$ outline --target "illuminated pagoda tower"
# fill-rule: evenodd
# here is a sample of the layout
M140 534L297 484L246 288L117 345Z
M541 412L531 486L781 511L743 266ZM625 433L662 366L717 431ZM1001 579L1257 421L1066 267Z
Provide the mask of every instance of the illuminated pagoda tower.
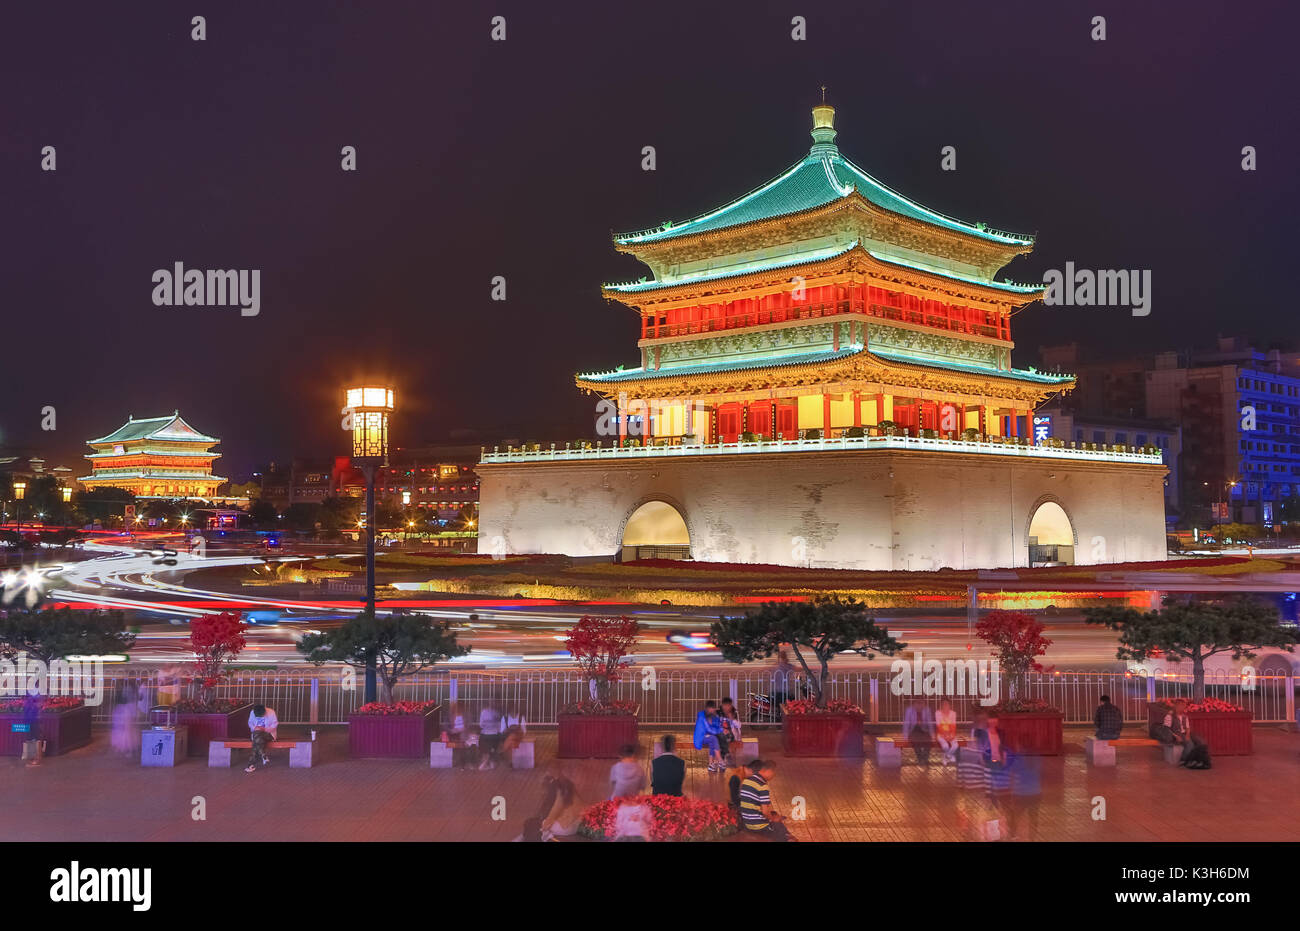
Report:
M1074 387L1073 377L1012 368L1011 315L1043 295L1045 286L999 280L998 270L1033 247L1033 238L943 216L887 188L843 156L835 143L834 108L824 102L813 108L812 148L796 164L752 192L695 218L613 237L616 249L636 256L653 274L638 281L604 286L604 296L640 315L639 365L577 375L576 386L603 399L609 448L494 451L483 456L480 543L497 532L497 547L516 552L621 553L624 557L677 555L719 561L881 568L940 568L1165 558L1160 455L1142 451L1074 449L1034 435L1033 410L1046 399ZM581 486L583 469L598 470L601 482L584 497L601 505L590 513L561 493L562 470L541 465L567 463ZM1128 516L1088 491L1067 505L1062 484L1102 491L1113 481L1134 493ZM1077 544L1082 523L1110 542L1084 552Z
M212 474L212 463L220 454L210 450L221 440L200 433L194 429L176 411L171 415L142 419L129 418L125 424L109 435L87 442L95 451L87 456L92 465L92 474L78 479L86 488L111 487L128 489L138 497L175 498L212 498L226 478Z

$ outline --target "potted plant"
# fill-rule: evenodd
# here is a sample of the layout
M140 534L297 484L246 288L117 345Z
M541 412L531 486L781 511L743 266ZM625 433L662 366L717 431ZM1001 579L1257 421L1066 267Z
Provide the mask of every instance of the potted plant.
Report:
M571 629L565 645L587 680L589 688L589 698L564 706L558 714L558 756L562 758L617 758L621 746L638 742L637 703L611 700L611 687L627 663L627 657L641 628L634 619L624 616L619 617L586 615Z
M458 644L448 621L437 621L426 615L406 614L378 617L366 611L331 630L304 636L297 647L312 663L341 662L363 669L372 663L380 680L379 702L367 702L349 717L349 754L354 757L425 757L439 730L440 708L434 703L394 702L394 690L401 677L430 668L440 661L470 653L470 647Z
M862 756L865 717L862 709L849 702L829 700L829 663L838 653L853 652L871 659L878 653L891 656L907 645L891 637L868 616L864 605L855 600L829 596L809 602L765 602L757 610L738 617L724 617L711 625L711 639L727 662L742 663L770 657L788 643L806 676L808 699L787 702L783 709L783 742L786 756ZM804 653L811 653L819 667L814 673Z
M0 657L11 661L21 653L26 655L29 664L46 671L45 681L35 686L44 693L32 698L40 701L37 724L40 739L46 741L45 755L55 755L90 743L92 711L80 697L47 694L50 686L67 682L57 663L69 656L125 653L134 643L136 636L126 630L124 612L113 610L85 611L59 607L42 610L10 610L0 613ZM22 743L30 732L25 729L25 699L19 698L16 710L11 710L12 703L6 703L0 715L0 755L20 755Z
M1166 597L1160 611L1141 612L1133 608L1107 607L1085 611L1086 621L1113 629L1120 635L1116 658L1141 662L1160 652L1171 662L1191 660L1192 698L1197 712L1188 711L1192 732L1205 737L1212 755L1250 754L1253 750L1252 713L1229 703L1205 698L1205 660L1214 655L1228 653L1235 660L1254 660L1256 648L1273 647L1292 652L1297 639L1293 629L1282 626L1276 609L1254 598L1236 598L1217 604ZM1149 713L1149 717L1168 713L1164 704Z
M1031 755L1058 755L1062 752L1064 715L1061 710L1024 694L1028 673L1043 668L1036 658L1044 653L1052 641L1042 636L1045 624L1030 615L1021 612L993 611L980 618L975 631L995 651L998 664L998 675L1007 688L1007 696L989 711L995 713L1009 750Z
M248 716L253 703L247 700L216 697L216 688L228 672L229 665L246 646L244 632L247 628L236 611L198 616L191 623L187 644L195 655L194 672L198 690L197 696L185 698L169 706L154 706L149 717L156 724L171 723L188 728L187 756L207 756L209 741L249 736Z

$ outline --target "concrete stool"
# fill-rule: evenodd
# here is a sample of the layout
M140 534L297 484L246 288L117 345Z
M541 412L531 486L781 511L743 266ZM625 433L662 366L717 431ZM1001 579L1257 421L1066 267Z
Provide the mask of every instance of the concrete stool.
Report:
M874 740L876 763L880 768L901 768L901 750L892 738L875 737Z
M448 744L438 741L432 741L430 747L430 764L431 768L453 768L453 761L454 755L453 748Z
M1179 744L1162 744L1162 750L1165 762L1172 765L1177 765L1181 762L1183 751L1183 746Z
M515 769L531 769L535 767L535 740L525 740L513 749L511 756L511 767Z
M733 750L733 757L737 763L743 764L746 760L754 759L759 757L759 743L757 738L743 738L739 741L740 747ZM733 749L735 746L735 742L733 742Z
M1084 744L1085 756L1088 762L1095 766L1116 766L1116 751L1109 741L1090 736L1085 739Z

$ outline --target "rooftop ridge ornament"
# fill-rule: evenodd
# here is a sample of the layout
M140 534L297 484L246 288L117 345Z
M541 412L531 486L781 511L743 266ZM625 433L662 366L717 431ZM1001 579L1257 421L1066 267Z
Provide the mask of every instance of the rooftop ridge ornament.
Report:
M810 151L810 156L823 157L839 154L835 141L837 133L834 127L834 121L835 111L834 107L825 102L825 87L823 85L823 101L812 108L813 126L811 133L814 143Z

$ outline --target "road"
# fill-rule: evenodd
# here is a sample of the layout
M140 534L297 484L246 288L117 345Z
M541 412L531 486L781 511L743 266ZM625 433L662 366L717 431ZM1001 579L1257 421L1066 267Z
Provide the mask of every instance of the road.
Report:
M185 645L189 619L214 610L240 610L253 622L240 663L273 664L302 662L295 645L305 631L332 627L358 611L358 600L315 600L219 591L185 582L195 570L224 566L254 565L269 559L261 550L201 558L177 551L174 566L129 543L100 541L86 544L86 560L67 563L48 593L53 600L84 606L123 609L140 628L131 661L174 663L192 659ZM460 639L474 650L458 662L467 666L536 667L570 664L562 644L565 633L583 613L616 611L634 616L646 629L635 649L635 663L674 667L719 664L722 658L712 649L693 649L667 640L674 631L704 632L721 609L629 605L589 607L579 605L500 601L467 597L454 600L379 602L380 613L395 607L453 620ZM934 658L987 656L983 643L971 636L965 614L877 614L877 620L913 649ZM1115 658L1112 634L1084 624L1081 615L1065 613L1045 620L1052 645L1043 662L1060 669L1121 669ZM863 658L844 656L836 667L868 664ZM889 662L879 657L874 665Z

